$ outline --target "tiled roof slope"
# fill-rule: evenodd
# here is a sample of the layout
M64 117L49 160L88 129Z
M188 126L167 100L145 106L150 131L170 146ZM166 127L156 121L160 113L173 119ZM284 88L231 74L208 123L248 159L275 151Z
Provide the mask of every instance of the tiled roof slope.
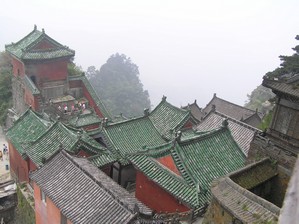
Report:
M13 145L19 153L23 156L25 153L24 148L23 150L22 144L33 141L40 137L48 128L51 124L50 122L43 119L42 119L40 115L35 112L30 108L13 124L13 125L7 132L6 134L7 138L11 141Z
M174 162L181 175L179 176L164 166L156 160L157 156L152 156L152 152L136 153L128 156L132 163L149 178L177 198L181 200L186 204L194 208L203 207L206 202L208 202L210 195L210 185L213 180L242 167L245 161L245 157L231 135L229 130L225 127L181 141L177 140L173 142L158 148L162 158L167 153L172 156ZM155 147L150 150L155 153ZM165 154L160 151L165 149Z
M100 168L101 167L105 166L105 165L114 163L115 162L119 160L112 154L104 153L104 152L101 154L89 157L88 158L89 161L96 166Z
M212 130L221 126L224 120L227 120L229 129L230 129L233 137L243 151L246 156L248 155L249 147L250 149L250 144L256 132L260 132L260 130L242 122L227 116L217 111L211 111L210 113L206 115L196 128L200 132L204 131L208 131Z
M191 113L190 111L178 108L172 105L166 101L166 97L163 97L163 98L159 105L150 113L149 117L152 122L162 136L167 137L165 138L169 137L170 133L171 130L175 130L179 128L191 117Z
M130 153L144 149L148 147L160 145L165 143L165 140L161 136L152 123L148 117L141 117L121 122L112 124L107 126L103 128L104 137L108 145L108 149L110 148L113 152L118 153L124 156L128 153Z
M222 99L216 96L216 94L215 93L212 99L203 110L204 114L208 114L213 108L215 105L216 110L220 112L237 120L243 120L248 118L256 113L256 111L252 110L249 109L238 105ZM262 115L261 113L257 113L260 114L258 115L262 117Z
M90 113L88 114L78 114L80 115L73 117L70 121L69 119L69 124L74 127L78 128L94 124L99 124L101 123L101 119L96 115L94 113Z
M298 80L297 80L293 82L284 81L280 79L281 80L276 80L268 78L269 77L264 77L262 85L271 89L276 93L277 92L286 94L293 97L299 98L299 84ZM299 77L299 75L296 75L296 77Z
M75 131L67 127L59 122L57 122L45 132L36 141L29 144L25 144L22 146L26 149L26 153L33 162L38 166L42 165L46 161L42 161L48 159L56 152L62 147L68 150L68 151L76 153L81 148L85 149L94 154L104 151L104 147L103 147L93 139L84 132L79 134Z
M230 174L228 176L220 179L214 183L212 189L211 189L213 197L227 210L235 217L240 220L244 223L275 223L277 222L280 211L278 207L262 198L243 188L236 183L232 179ZM271 178L276 174L271 165L269 160L264 160L254 164L252 164L233 174L234 175L249 169L253 169L250 176L247 178L252 178L253 174L258 180L256 184ZM262 170L264 169L257 169L261 164L264 168L269 167L265 170L270 171L263 173ZM260 170L260 171L254 175L254 172ZM260 179L259 175L263 175L264 176Z
M151 216L151 210L149 209L117 184L96 167L91 164L87 159L72 157L63 151L59 153L41 168L30 175L30 177L53 202L66 217L73 223L87 224L94 223L129 223L138 216L134 210L135 206L139 208L140 213Z
M189 110L187 109L191 110L191 114L199 121L204 117L204 111L203 113L202 108L200 108L197 104L196 100L195 99L194 103L188 104L187 106L181 107L184 109Z
M25 84L30 90L33 95L37 95L41 93L40 92L36 86L32 81L26 74L24 77L24 82Z
M33 60L50 59L64 57L73 57L75 54L75 52L67 47L64 46L59 43L51 38L47 35L46 35L44 31L42 32L36 29L36 26L33 31L16 43L14 43L5 46L7 51L13 55L20 59L27 60ZM43 49L34 49L34 47L42 41L46 41L45 40L50 43L55 47Z
M79 80L83 82L83 83L87 89L92 98L100 110L106 118L111 119L112 116L111 116L110 112L109 112L104 104L96 93L95 91L88 80L85 75L80 75L82 76L70 76L69 78L70 82L72 80Z

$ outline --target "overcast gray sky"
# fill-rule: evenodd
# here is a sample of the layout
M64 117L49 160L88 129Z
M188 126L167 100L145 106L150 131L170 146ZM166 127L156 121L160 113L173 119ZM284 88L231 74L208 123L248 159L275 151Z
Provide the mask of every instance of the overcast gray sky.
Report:
M262 82L262 77L266 72L274 70L280 63L278 56L293 54L292 47L298 44L294 38L299 32L299 0L252 0L248 1L236 0L217 1L187 0L152 0L148 1L136 0L103 1L99 0L25 0L1 0L0 27L0 51L4 50L4 45L17 41L32 31L35 23L40 31L43 27L47 34L59 42L70 47L76 51L75 63L84 69L93 65L99 69L111 55L117 52L122 53L130 57L139 67L141 81L149 92L153 106L159 103L163 95L167 96L168 101L178 106L184 105L197 99L199 106L204 107L216 92L219 97L238 104L243 105L246 99L246 95Z

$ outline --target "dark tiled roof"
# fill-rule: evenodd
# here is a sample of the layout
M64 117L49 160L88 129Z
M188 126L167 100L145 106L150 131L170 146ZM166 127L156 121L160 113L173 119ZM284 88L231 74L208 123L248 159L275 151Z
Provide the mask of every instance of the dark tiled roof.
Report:
M69 124L74 127L78 128L88 126L88 125L99 124L101 123L101 119L96 115L93 113L90 113L86 114L79 114L78 116L74 117L70 120L69 119Z
M68 128L60 122L57 122L45 132L36 141L29 144L23 144L23 146L26 150L26 153L34 163L38 166L42 165L45 162L42 160L48 159L56 152L62 147L68 150L68 151L76 153L80 149L85 149L94 154L104 151L104 147L103 147L93 139L84 132L79 134L75 130Z
M166 154L171 155L175 164L181 175L179 176L161 164L156 159L157 155L153 156L151 152L155 152L155 148L153 148L146 153L140 153L140 152L130 155L129 158L136 167L152 180L186 204L194 208L203 206L209 200L210 194L210 185L213 180L242 167L245 160L245 157L238 146L233 139L228 129L223 127L223 128L184 140L167 144L162 147L161 146L157 148L161 157Z
M189 104L186 106L182 107L182 108L187 110L191 110L192 115L199 121L204 117L204 111L203 113L202 108L200 108L197 104L196 100L193 102L195 103Z
M248 118L256 113L256 111L252 110L249 109L238 105L222 99L216 96L216 93L212 99L203 110L204 114L208 114L213 108L215 105L215 109L220 112L224 114L237 120L243 120ZM260 114L259 112L259 116L262 116L261 112Z
M75 52L67 47L64 46L54 40L47 35L43 32L40 31L35 28L33 31L16 43L13 43L9 45L6 45L6 51L7 51L15 56L20 59L27 60L35 60L50 59L64 57L73 57L75 54ZM45 40L50 43L55 47L44 49L34 49L34 47L42 41L43 41Z
M163 136L167 138L170 134L170 130L176 130L182 127L187 120L191 117L191 112L187 110L181 109L174 106L167 102L165 97L164 97L158 106L150 113L149 118L160 133Z
M261 131L251 126L240 121L238 121L221 113L217 111L211 111L199 124L196 129L199 131L208 131L212 130L221 126L224 120L228 120L228 126L231 132L233 137L243 151L246 156L247 156L250 146L250 144L256 132L260 132Z
M33 141L40 137L48 128L51 124L50 122L43 119L42 119L40 115L33 111L29 108L13 125L8 131L6 134L7 138L11 141L13 145L20 154L20 155L24 155L25 152L22 146L24 143Z
M293 97L299 98L299 83L297 82L291 82L291 83L280 80L273 80L266 77L264 77L262 85L271 89L275 92L282 93L286 94Z
M92 223L128 223L135 219L138 214L134 211L134 207L138 207L141 214L151 216L151 210L145 206L96 167L91 164L87 159L70 157L66 152L62 151L53 158L41 168L30 175L30 177L53 202L64 215L73 223L89 224Z
M111 117L112 117L104 104L96 93L95 91L85 76L86 75L81 75L83 76L70 76L69 78L70 82L72 80L78 80L82 81L85 86L87 89L92 98L98 107L99 109L106 118L111 119Z
M277 222L280 211L278 207L271 203L258 196L243 188L231 179L229 174L229 177L222 178L218 180L218 182L215 181L211 190L214 198L227 210L235 217L242 221L244 223L268 223ZM255 171L259 171L258 166L269 166L267 170L266 174L263 174L263 178L259 179L258 175L263 172L258 172L255 176L259 180L257 183L261 181L266 180L272 177L275 172L271 171L271 165L269 165L270 161L268 160L264 160L258 163L250 165L235 173L241 173L244 171L248 172L248 169L253 169L253 171L249 173L251 174ZM265 177L268 175L267 179Z

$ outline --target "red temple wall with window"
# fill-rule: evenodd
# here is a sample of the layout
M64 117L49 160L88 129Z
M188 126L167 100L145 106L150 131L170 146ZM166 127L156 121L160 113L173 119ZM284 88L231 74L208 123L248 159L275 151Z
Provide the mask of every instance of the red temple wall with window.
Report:
M41 195L41 190L35 182L33 185L34 189L35 209L35 214L36 224L44 224L61 223L61 213L60 211L52 201L51 199L46 196L46 198L45 202L42 200ZM67 220L67 224L71 224L71 220Z

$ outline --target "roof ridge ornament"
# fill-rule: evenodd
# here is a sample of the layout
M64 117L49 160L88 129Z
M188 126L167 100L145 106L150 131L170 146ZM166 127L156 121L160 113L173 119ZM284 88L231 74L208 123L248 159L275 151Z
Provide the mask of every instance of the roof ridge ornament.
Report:
M178 142L182 141L181 140L182 132L181 131L177 131L175 134L175 140Z
M222 125L223 127L227 127L228 125L228 119L227 118L223 120Z
M37 30L37 26L38 25L34 24L34 31Z
M162 101L166 101L167 97L163 95L162 100Z
M45 34L45 30L46 29L42 28L42 33Z

